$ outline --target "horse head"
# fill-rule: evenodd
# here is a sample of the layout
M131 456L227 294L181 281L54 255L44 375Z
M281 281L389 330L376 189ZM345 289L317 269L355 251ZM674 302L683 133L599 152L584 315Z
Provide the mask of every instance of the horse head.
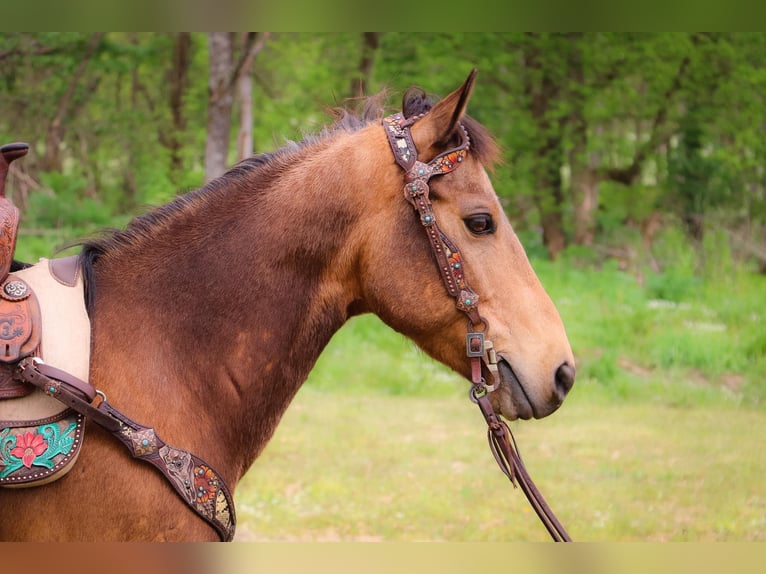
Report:
M483 127L464 114L474 83L474 71L461 87L434 105L421 90L410 90L404 95L403 112L382 129L402 132L389 142L385 173L379 180L378 202L395 202L396 208L369 205L369 229L394 229L401 239L393 246L388 234L370 233L363 264L365 310L372 310L389 325L412 339L431 356L469 378L473 375L466 354L466 331L479 331L492 342L497 354L497 378L488 364L482 365L483 377L498 379L497 388L489 394L494 411L512 420L544 417L558 409L574 382L575 362L560 315L534 272L522 246L505 213L486 171L498 158L498 148ZM411 155L416 155L420 172L437 167L426 187L427 206L420 206L409 197L417 212L401 196L418 181ZM459 301L463 285L473 294L463 302ZM444 249L446 258L437 253Z

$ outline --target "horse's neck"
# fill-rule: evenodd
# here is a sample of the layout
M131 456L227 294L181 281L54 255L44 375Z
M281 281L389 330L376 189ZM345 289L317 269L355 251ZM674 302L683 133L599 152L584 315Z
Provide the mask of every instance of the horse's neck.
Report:
M132 403L147 416L161 416L168 429L158 432L180 436L191 420L197 421L198 433L193 442L209 439L211 431L240 458L233 474L237 479L269 439L280 418L333 333L344 323L355 297L353 272L338 261L348 260L346 236L356 216L347 205L332 203L330 192L306 181L302 190L291 180L286 188L275 189L251 201L243 201L239 190L221 196L214 215L190 214L188 221L170 226L142 248L103 258L97 269L97 300L94 324L94 377L113 399ZM136 362L125 366L126 349ZM171 405L175 413L167 413L164 404ZM285 201L291 193L302 195Z

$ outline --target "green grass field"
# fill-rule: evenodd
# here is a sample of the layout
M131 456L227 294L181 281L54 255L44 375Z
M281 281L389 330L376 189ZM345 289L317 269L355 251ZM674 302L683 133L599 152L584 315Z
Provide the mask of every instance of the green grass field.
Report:
M308 388L301 391L270 444L235 493L240 522L238 540L540 541L549 539L520 490L515 490L497 468L486 445L484 421L469 400L330 394ZM766 541L766 493L763 489L766 461L762 454L766 413L732 405L677 408L655 404L594 404L573 394L570 403L550 419L512 425L529 472L574 539L582 541L729 541Z
M766 335L763 328L764 278L742 272L711 281L670 275L651 277L643 282L617 270L585 271L559 264L538 262L534 265L564 318L578 362L578 382L559 412L544 420L511 425L530 473L574 539L586 541L766 541L766 457L762 454L766 428ZM467 383L437 364L371 316L354 319L336 335L286 415L274 439L236 491L240 540L531 541L548 539L520 490L515 490L497 468L487 447L483 419L466 397Z

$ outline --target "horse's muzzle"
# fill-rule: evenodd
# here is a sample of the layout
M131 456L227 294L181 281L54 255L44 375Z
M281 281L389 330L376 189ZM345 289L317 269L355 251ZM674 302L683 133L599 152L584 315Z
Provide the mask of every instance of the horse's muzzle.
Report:
M527 420L532 418L539 419L549 415L559 408L574 383L575 377L575 368L566 362L558 367L551 382L542 382L548 389L537 390L525 387L531 382L522 382L514 371L509 360L503 354L499 355L498 368L501 385L493 395L497 395L493 400L493 407L509 420L520 419Z

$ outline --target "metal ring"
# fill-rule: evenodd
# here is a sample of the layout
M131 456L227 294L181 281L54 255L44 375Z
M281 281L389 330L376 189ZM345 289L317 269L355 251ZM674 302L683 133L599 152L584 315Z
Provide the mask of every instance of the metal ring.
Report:
M469 331L475 331L479 332L488 333L488 322L483 316L479 315L480 321L479 325L482 327L481 329L477 328L469 317L468 321L468 325Z

